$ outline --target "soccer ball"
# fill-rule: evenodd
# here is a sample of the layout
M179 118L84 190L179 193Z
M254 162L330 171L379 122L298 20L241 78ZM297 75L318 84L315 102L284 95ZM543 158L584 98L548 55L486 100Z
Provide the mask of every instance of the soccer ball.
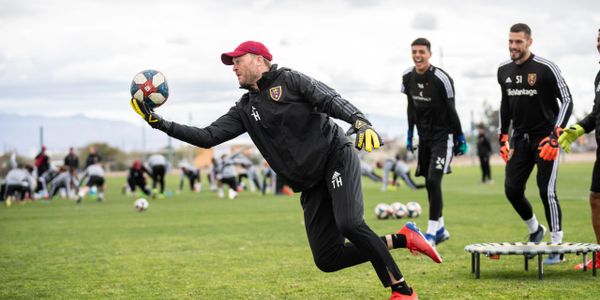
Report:
M408 202L406 205L406 207L408 211L408 216L412 218L415 218L420 216L422 212L422 209L419 203L415 202Z
M169 95L169 88L164 74L159 71L153 70L144 70L135 75L132 81L130 90L132 97L147 104L151 108L155 108L160 106L165 103Z
M134 208L140 212L142 212L149 208L149 203L146 199L142 198L138 198L134 203Z
M395 202L391 204L390 203L391 215L392 217L396 219L400 219L404 218L408 216L408 211L407 207L403 204L399 202Z
M377 204L374 210L375 214L378 219L386 219L390 217L391 213L391 206L385 203L380 203L378 204Z

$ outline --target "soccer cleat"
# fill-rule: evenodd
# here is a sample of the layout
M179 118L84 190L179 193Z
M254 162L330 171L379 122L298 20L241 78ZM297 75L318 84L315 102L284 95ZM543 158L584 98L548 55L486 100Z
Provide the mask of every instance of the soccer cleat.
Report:
M236 198L238 194L239 193L232 189L229 189L228 194L228 198L233 200L234 199Z
M442 227L436 232L435 239L435 244L437 245L449 239L450 237L450 233L444 228L446 227Z
M405 236L407 245L406 246L413 255L417 255L417 252L422 253L428 256L437 263L441 263L442 259L434 247L428 242L424 236L413 222L407 222L397 233Z
M529 235L529 242L533 242L537 243L541 242L546 232L546 228L543 225L539 224L538 227L537 231Z
M546 232L546 228L543 225L539 224L537 229L536 232L530 234L529 237L529 242L532 242L537 243L541 242ZM533 254L526 254L527 258L530 259L534 258L537 255Z
M413 289L411 295L405 295L395 291L393 292L391 297L390 300L418 300L418 297L415 291Z
M78 204L80 204L82 201L82 197L80 196L78 196L78 198L76 202Z
M424 235L427 242L433 247L437 246L436 245L436 239L434 235L430 234L426 234Z
M565 261L566 260L563 254L550 254L543 262L544 265L552 265L561 263Z
M593 261L594 260L590 259L585 263L586 269L590 270L593 269ZM600 252L599 252L597 253L596 254L596 269L600 269ZM580 263L573 267L577 270L583 270L584 266L584 263Z

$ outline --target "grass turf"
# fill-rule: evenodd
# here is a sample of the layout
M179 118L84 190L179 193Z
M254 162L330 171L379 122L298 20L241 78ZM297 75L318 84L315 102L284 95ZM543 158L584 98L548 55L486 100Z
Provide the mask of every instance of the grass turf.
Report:
M119 194L125 178L108 178L107 202L99 203L89 197L81 204L59 199L0 208L0 299L58 298L63 299L229 299L387 299L390 291L382 288L369 263L332 273L323 273L314 266L305 233L298 193L291 197L241 193L236 200L219 199L205 187L201 194L193 194L187 190L171 198L151 200L149 210L140 214L133 209L133 198ZM581 256L569 255L565 264L545 267L544 281L538 281L536 263L531 263L529 272L524 272L522 256L502 256L500 260L489 260L482 256L481 279L476 280L470 272L470 254L462 250L466 244L486 242L524 241L528 231L503 195L503 168L496 166L492 169L495 184L479 184L479 169L475 167L454 167L454 174L444 177L444 217L452 238L438 247L445 261L439 265L424 257L414 257L404 249L392 250L393 255L408 282L423 299L593 299L600 290L600 278L573 270L573 265L582 261ZM562 164L559 172L558 193L563 211L564 241L595 242L590 220L588 197L592 164ZM372 210L377 203L419 201L424 209L424 215L413 220L424 230L427 224L427 201L425 190L412 191L403 186L396 191L380 192L379 185L368 180L362 181L365 197L365 220L377 234L391 233L399 229L407 220L376 220ZM536 190L534 170L527 192L539 220L546 225L542 205ZM177 177L168 177L167 187L176 187Z

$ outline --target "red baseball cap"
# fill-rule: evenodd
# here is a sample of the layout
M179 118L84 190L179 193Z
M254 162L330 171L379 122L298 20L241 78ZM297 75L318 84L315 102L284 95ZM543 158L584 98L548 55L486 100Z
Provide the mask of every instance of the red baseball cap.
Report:
M222 62L226 65L233 65L232 59L243 55L249 53L259 55L265 58L270 61L272 60L272 56L266 46L259 42L253 41L247 41L242 43L232 52L227 52L222 54L221 57Z

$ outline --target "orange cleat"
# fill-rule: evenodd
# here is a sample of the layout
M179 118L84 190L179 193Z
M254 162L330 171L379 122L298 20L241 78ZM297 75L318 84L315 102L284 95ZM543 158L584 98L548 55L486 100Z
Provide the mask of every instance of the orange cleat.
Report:
M413 290L411 295L405 295L398 292L393 292L391 297L390 300L418 300L418 297L415 291Z
M405 235L407 243L407 247L413 255L417 255L418 253L422 253L428 256L437 263L441 263L442 259L435 248L430 245L427 241L425 237L413 222L407 222L397 233Z
M588 270L592 270L593 268L593 260L591 259L585 263L587 271ZM599 252L597 253L596 254L596 269L600 270L600 252ZM583 270L584 266L583 262L579 264L577 264L574 268L577 270Z

